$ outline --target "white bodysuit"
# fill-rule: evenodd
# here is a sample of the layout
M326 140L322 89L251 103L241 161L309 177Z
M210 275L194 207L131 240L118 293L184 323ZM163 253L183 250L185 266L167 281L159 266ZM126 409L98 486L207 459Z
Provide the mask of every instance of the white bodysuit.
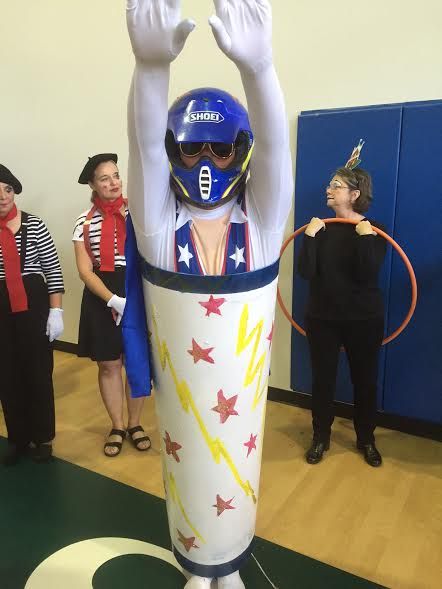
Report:
M278 258L286 221L291 208L293 187L289 134L283 97L271 56L271 12L267 1L245 2L238 0L215 2L217 15L209 19L218 45L238 67L245 92L254 145L245 192L246 219L238 203L229 203L208 211L180 204L178 218L176 197L170 187L169 164L164 142L167 130L170 63L179 54L186 36L194 26L188 21L179 22L179 3L128 1L128 22L136 63L128 105L129 158L128 179L129 206L140 253L152 265L165 270L175 270L175 230L192 219L192 230L201 264L207 274L219 274L228 224L248 221L250 241L250 270L256 270L270 265ZM253 426L243 421L235 423L234 433L239 437L233 445L239 452L250 431L259 432L263 419L270 357L269 336L272 332L276 284L276 276L271 283L252 291L265 295L265 301L258 296L249 301L248 292L233 294L233 300L242 304L225 305L225 310L241 314L228 319L227 326L240 325L240 333L228 328L229 345L216 323L180 310L185 298L193 309L201 309L200 294L193 302L192 293L180 292L158 286L145 279L144 288L154 312L149 314L150 330L162 345L154 346L160 392L157 397L160 428L167 447L163 455L164 473L169 477L168 468L185 478L176 487L183 490L183 505L197 520L195 530L182 520L182 511L174 505L172 493L168 493L173 546L189 560L181 565L193 574L186 587L210 588L211 576L217 576L219 589L238 589L244 586L235 568L224 571L222 564L244 555L255 528L256 507L245 494L244 511L232 509L231 514L238 514L242 532L234 539L227 525L226 536L207 533L208 550L214 545L215 554L201 560L197 553L203 550L197 530L222 521L200 510L201 503L189 481L203 477L215 484L217 489L202 484L197 488L211 497L204 504L211 508L220 483L233 481L234 490L224 490L224 501L236 495L238 477L222 470L228 464L242 461L238 455L218 468L198 431L210 422L210 440L225 440L227 453L234 437L224 435L233 422L214 421L214 407L208 390L218 391L218 399L242 389L256 389L258 410L251 411L250 394L238 395L238 403L247 404L235 415L242 420L253 415ZM231 354L245 338L249 311L251 325L260 322L262 334L261 376L242 385L243 376L249 365L248 353ZM193 460L177 463L167 450L168 435L181 437L181 448L188 448ZM190 353L187 339L199 340L206 355L216 347L217 359L189 362ZM180 386L186 382L194 413L183 410ZM253 463L257 489L259 479L260 453ZM177 367L164 366L159 352L168 349L167 359ZM200 570L198 563L218 565L213 572ZM217 385L216 379L234 379L234 384ZM253 464L244 454L242 471ZM179 374L179 390L175 390L173 374ZM197 318L200 326L201 338L195 334ZM209 343L221 334L214 348ZM168 327L173 325L173 332L169 338ZM188 541L185 554L181 544ZM224 298L217 298L219 304L225 303ZM237 451L231 448L231 457Z

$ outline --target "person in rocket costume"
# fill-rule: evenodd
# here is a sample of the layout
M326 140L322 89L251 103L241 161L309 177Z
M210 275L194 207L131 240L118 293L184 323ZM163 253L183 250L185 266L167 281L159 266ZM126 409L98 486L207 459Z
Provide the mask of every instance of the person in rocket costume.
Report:
M209 588L215 578L219 589L240 589L244 587L238 571L251 554L255 523L280 248L292 198L293 184L288 130L284 101L272 60L271 9L267 0L215 0L215 14L209 20L218 47L239 68L249 112L231 94L215 88L198 88L179 97L167 112L170 64L180 54L195 23L180 18L180 0L127 0L127 19L129 34L136 62L128 104L129 159L128 192L131 221L127 239L136 238L147 322L144 338L151 340L151 363L162 449L162 462L170 532L175 556L189 577L185 589ZM143 323L132 316L129 292L123 327L129 334ZM137 394L136 364L127 353L126 366L133 391Z

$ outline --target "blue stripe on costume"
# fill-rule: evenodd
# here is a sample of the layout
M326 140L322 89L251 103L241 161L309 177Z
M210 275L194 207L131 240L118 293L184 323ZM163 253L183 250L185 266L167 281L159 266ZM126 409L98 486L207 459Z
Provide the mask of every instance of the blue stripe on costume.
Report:
M140 265L140 257L137 247L136 239L130 215L128 215L126 221L126 238L125 247L126 269L126 304L122 321L122 329L124 360L126 372L131 391L131 397L138 397L149 396L151 391L151 378L149 352L149 343Z
M227 563L220 565L207 565L199 564L189 560L185 557L173 546L173 552L178 562L186 571L202 577L221 577L229 575L237 571L245 563L252 553L254 546L253 539L249 546L243 553L233 560Z
M190 221L189 221L175 232L175 266L179 272L195 275L201 275L203 272L200 266L190 229Z
M249 259L248 236L248 223L230 223L229 232L227 242L227 249L224 275L244 273L249 270L250 266Z
M279 266L279 259L275 261L272 265L254 271L228 275L210 276L194 275L169 271L160 269L153 266L143 259L141 259L141 270L143 278L151 283L164 288L181 292L191 293L216 294L245 292L265 286L271 282L278 276Z

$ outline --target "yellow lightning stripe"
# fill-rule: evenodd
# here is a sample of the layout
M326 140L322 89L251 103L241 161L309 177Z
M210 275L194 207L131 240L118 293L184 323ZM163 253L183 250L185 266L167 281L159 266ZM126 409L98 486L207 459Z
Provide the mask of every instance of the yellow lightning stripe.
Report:
M173 502L177 504L182 514L184 519L188 525L195 535L201 542L206 543L205 539L201 535L191 522L185 510L179 495L175 479L172 473L170 472L168 473L169 479L169 490L170 496Z
M212 438L209 433L199 412L186 382L179 380L172 362L168 348L165 341L161 342L159 337L157 324L155 319L154 310L152 310L152 314L155 337L155 341L158 351L163 372L168 365L173 379L178 397L183 408L187 413L191 410L197 422L203 437L213 457L215 463L219 464L222 457L233 474L233 475L238 484L243 490L246 496L251 496L254 503L258 502L255 493L249 481L243 481L233 461L223 443L217 438Z
M261 339L264 322L262 318L255 326L248 336L247 334L248 320L249 314L248 305L245 303L241 316L239 326L236 353L237 356L241 355L242 353L250 344L254 340L253 348L249 364L246 373L243 385L248 387L254 380L258 374L258 379L252 407L255 409L265 393L268 378L263 387L260 386L267 353L265 350L255 364L259 344Z

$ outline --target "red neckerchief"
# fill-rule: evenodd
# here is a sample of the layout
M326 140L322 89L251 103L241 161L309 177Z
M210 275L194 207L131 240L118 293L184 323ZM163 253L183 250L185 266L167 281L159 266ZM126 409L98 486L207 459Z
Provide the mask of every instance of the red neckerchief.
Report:
M21 273L20 259L14 235L10 228L6 224L16 217L18 213L16 206L14 205L10 212L4 217L0 217L0 247L3 257L6 285L9 297L11 309L13 313L28 311L28 304L27 295L25 290Z
M108 202L95 196L93 200L94 205L100 212L103 218L102 224L100 246L100 257L101 259L100 270L105 271L115 271L114 238L116 230L117 250L120 255L124 256L124 247L126 235L125 215L120 212L125 203L121 194L115 201Z

